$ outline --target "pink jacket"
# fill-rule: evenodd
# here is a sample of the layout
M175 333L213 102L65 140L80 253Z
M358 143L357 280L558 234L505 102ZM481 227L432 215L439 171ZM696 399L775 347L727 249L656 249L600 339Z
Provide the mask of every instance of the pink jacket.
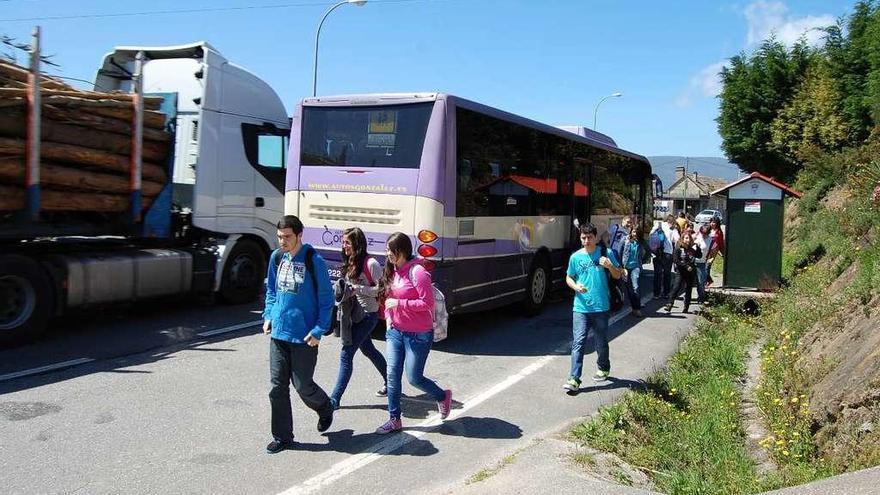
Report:
M429 273L421 264L419 260L414 258L395 271L392 278L390 290L387 291L387 297L397 299L399 302L397 307L385 310L386 320L397 330L416 333L429 332L433 327L433 311L435 302L433 297L431 277Z

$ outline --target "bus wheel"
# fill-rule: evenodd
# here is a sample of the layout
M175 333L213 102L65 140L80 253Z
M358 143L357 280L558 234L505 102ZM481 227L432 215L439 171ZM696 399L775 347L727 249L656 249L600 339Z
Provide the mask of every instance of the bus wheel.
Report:
M548 265L544 259L538 258L533 262L526 288L526 295L524 309L526 315L533 316L538 315L541 311L544 305L550 286L550 271Z
M36 339L45 331L54 312L55 298L50 278L36 261L22 256L13 255L0 257L0 348Z
M240 304L252 301L257 297L265 279L266 271L266 256L256 242L247 239L236 242L225 264L219 294L223 302L227 304Z

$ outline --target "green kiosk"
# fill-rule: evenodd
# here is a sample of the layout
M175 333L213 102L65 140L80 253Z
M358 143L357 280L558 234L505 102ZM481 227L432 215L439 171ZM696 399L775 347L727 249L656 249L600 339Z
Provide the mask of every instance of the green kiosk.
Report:
M778 287L781 279L781 267L784 196L788 195L800 198L802 194L774 179L753 171L753 173L713 192L712 195L723 195L727 197L726 209L727 223L725 242L723 286L729 288L753 288L761 290L768 290Z

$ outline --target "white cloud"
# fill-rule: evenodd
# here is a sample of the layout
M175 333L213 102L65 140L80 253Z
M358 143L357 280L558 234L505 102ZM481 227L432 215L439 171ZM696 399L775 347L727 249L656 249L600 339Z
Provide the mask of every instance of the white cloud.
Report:
M830 14L814 15L800 17L790 16L788 7L781 1L758 0L745 7L744 14L748 24L747 45L751 47L760 43L774 34L777 40L790 47L801 38L805 37L808 43L814 46L821 44L824 33L819 29L832 25L836 22L836 18Z
M676 107L688 107L692 105L695 97L714 97L721 93L722 85L720 75L721 69L725 66L726 62L717 62L703 68L698 73L691 77L687 88L676 98L675 103Z

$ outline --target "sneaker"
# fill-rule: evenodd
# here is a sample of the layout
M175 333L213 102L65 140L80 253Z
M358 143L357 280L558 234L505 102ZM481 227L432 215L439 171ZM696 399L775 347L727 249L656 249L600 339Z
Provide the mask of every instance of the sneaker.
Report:
M333 408L329 414L325 416L320 416L317 425L317 432L323 432L327 431L332 424L333 420Z
M269 454L275 454L288 449L292 448L294 441L284 442L278 440L274 440L266 446L266 452Z
M563 386L565 390L571 393L575 393L579 391L581 382L578 378L572 376L567 380Z
M444 391L445 395L444 400L437 402L439 412L440 412L441 419L445 419L449 416L451 409L452 392L448 389Z
M607 371L599 370L592 376L593 380L598 382L607 380L610 375L610 371Z
M387 385L382 384L384 385L381 388L376 391L375 395L379 397L387 397Z
M339 401L336 399L331 397L330 399L331 405L334 411L339 409L340 407Z
M667 313L671 312L673 305L671 304L667 304L664 308Z
M387 434L402 430L402 422L400 418L390 418L388 421L375 430L376 435L377 434L383 435Z

